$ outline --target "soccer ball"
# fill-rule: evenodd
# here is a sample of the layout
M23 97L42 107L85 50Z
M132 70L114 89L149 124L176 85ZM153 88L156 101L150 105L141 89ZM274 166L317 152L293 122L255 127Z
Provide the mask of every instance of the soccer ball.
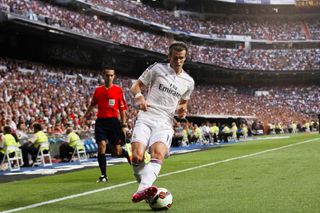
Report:
M172 204L173 200L173 196L172 196L171 192L164 188L158 188L158 189L157 193L153 199L148 202L152 210L166 210L170 208Z

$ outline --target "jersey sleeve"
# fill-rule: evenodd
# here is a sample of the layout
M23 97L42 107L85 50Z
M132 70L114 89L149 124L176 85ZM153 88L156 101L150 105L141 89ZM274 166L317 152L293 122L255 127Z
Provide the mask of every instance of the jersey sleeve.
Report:
M187 91L183 94L181 98L184 100L189 100L194 89L194 82L193 80L190 84L190 85Z
M120 89L119 100L119 110L122 111L127 110L128 106L127 108L127 104L125 98L124 93L122 89Z
M152 65L147 68L139 78L139 79L144 85L148 85L155 77L155 68L157 64L158 63L156 63Z

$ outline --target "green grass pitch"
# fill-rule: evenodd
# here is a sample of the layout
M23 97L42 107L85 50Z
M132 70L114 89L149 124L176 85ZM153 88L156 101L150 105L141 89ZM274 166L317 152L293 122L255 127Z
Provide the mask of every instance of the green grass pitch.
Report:
M295 134L286 138L270 140L256 140L227 145L218 148L202 151L179 155L174 155L165 160L159 177L155 185L169 189L173 195L173 204L169 212L180 212L251 213L288 213L299 212L303 213L320 212L320 134ZM107 183L95 183L96 179L99 175L99 169L96 168L50 176L0 184L0 211L6 211L21 208L18 212L56 212L62 213L78 212L108 212L112 213L151 212L149 206L144 202L134 204L130 202L131 194L136 191L137 185L134 181L131 169L127 163L108 167L108 175L111 180Z

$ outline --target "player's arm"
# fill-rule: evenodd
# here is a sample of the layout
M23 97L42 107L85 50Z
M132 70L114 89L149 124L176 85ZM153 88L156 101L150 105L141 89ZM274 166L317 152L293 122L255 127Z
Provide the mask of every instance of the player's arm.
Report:
M127 125L127 121L126 110L120 110L121 127L121 130L126 137Z
M87 109L84 115L84 118L87 118L94 108L94 106L90 104L87 108Z
M33 143L33 144L37 141L38 137L36 134L33 134L32 139L31 137L28 141L29 143Z
M185 118L187 114L187 104L189 99L190 99L192 92L194 89L194 82L193 79L190 83L190 86L188 90L183 95L180 99L178 105L176 109L176 113L177 113L179 118Z
M176 111L178 115L179 118L185 118L187 114L187 102L189 101L182 99L180 99L180 100L177 107Z
M128 106L127 108L127 104L126 102L124 93L121 88L121 93L120 93L118 101L120 118L121 120L121 127L122 131L126 136L127 122L127 118L126 113Z
M130 90L130 91L132 94L133 95L135 104L139 107L138 108L144 111L146 111L148 106L143 94L142 95L141 90L144 84L143 84L141 80L138 79L132 86Z
M95 98L96 92L96 90L90 102L84 115L81 120L81 123L85 124L84 123L87 119L90 114L95 107L95 106L97 103L97 99Z
M126 114L126 110L120 110L120 115L121 123L125 128L126 126L125 125L127 124L126 120L127 122Z

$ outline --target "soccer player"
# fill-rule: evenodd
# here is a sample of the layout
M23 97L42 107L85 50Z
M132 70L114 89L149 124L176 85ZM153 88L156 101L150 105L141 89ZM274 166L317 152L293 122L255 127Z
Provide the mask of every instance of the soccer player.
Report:
M152 186L160 171L164 159L168 154L173 134L173 122L175 111L181 119L186 116L187 108L187 100L189 99L194 88L194 80L182 69L188 52L187 46L183 43L172 43L169 48L169 63L156 63L147 68L135 83L131 86L131 91L134 96L135 103L140 110L132 135L132 163L134 174L139 184L137 192L132 195L132 201L136 203L144 199L148 200L154 197L157 192L157 187ZM147 165L144 161L144 154L146 150L150 150L151 160ZM149 86L149 91L146 99L141 92L142 86Z
M125 142L123 137L126 133L126 129L127 125L126 120L126 112L127 106L122 88L118 86L113 84L115 77L115 70L111 68L107 68L103 70L104 85L98 86L95 90L91 102L86 111L84 116L83 121L85 121L95 106L99 107L98 108L97 117L95 124L95 138L98 145L98 162L101 173L101 175L96 182L107 182L108 178L106 173L107 167L107 163L105 154L107 147L107 143L111 149L110 151L114 154L120 157L126 157L131 164L127 151L121 147ZM119 114L120 114L121 123L119 119Z

